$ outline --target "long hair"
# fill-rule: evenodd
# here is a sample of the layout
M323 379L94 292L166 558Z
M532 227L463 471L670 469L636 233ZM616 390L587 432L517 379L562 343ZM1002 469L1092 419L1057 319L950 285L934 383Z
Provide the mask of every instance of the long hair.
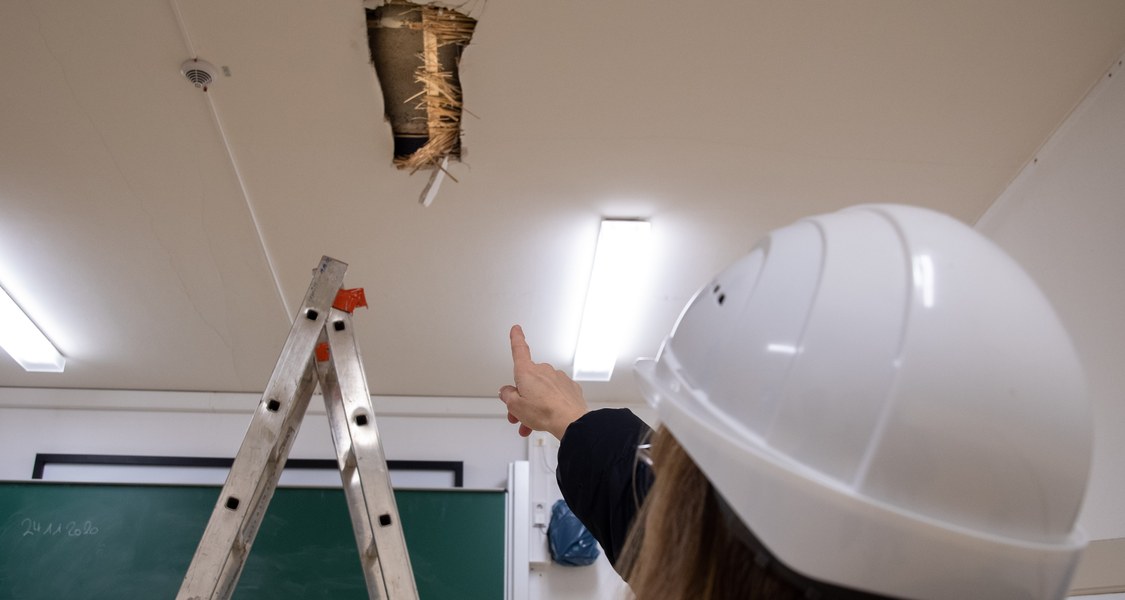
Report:
M804 595L756 563L754 553L731 532L724 520L716 493L707 479L671 434L663 428L655 433L652 441L653 485L636 517L622 553L621 571L638 600L718 600L750 598L776 600L797 600Z

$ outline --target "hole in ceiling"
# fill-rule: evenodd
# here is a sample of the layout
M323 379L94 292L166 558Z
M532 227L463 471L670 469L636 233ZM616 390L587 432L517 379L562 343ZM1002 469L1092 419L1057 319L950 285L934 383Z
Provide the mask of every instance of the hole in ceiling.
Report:
M394 135L394 165L414 172L423 168L439 169L446 158L459 160L463 153L461 142L462 91L459 76L459 65L462 52L469 43L476 25L476 20L453 9L432 5L421 5L402 0L392 0L381 6L366 11L369 48L383 95L386 115Z

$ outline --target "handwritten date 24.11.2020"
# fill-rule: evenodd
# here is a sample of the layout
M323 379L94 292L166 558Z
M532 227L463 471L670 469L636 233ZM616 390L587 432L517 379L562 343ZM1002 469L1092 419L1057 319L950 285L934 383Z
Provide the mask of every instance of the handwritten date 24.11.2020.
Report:
M22 537L35 536L81 537L98 534L99 530L90 520L80 523L76 521L62 522L42 522L26 518L21 521Z

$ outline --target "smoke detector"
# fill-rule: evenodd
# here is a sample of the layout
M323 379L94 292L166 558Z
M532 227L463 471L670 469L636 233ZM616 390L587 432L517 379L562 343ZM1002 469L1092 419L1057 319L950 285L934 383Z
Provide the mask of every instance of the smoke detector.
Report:
M207 88L216 80L218 71L214 66L206 61L197 58L186 60L181 66L181 72L194 87L207 91Z

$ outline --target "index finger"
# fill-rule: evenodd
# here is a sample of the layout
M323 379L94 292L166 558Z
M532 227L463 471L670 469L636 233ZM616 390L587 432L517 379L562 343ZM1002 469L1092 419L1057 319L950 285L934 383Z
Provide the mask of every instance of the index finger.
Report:
M514 325L510 332L510 338L513 362L517 367L522 363L531 363L532 361L530 348L527 343L522 329L520 325Z

